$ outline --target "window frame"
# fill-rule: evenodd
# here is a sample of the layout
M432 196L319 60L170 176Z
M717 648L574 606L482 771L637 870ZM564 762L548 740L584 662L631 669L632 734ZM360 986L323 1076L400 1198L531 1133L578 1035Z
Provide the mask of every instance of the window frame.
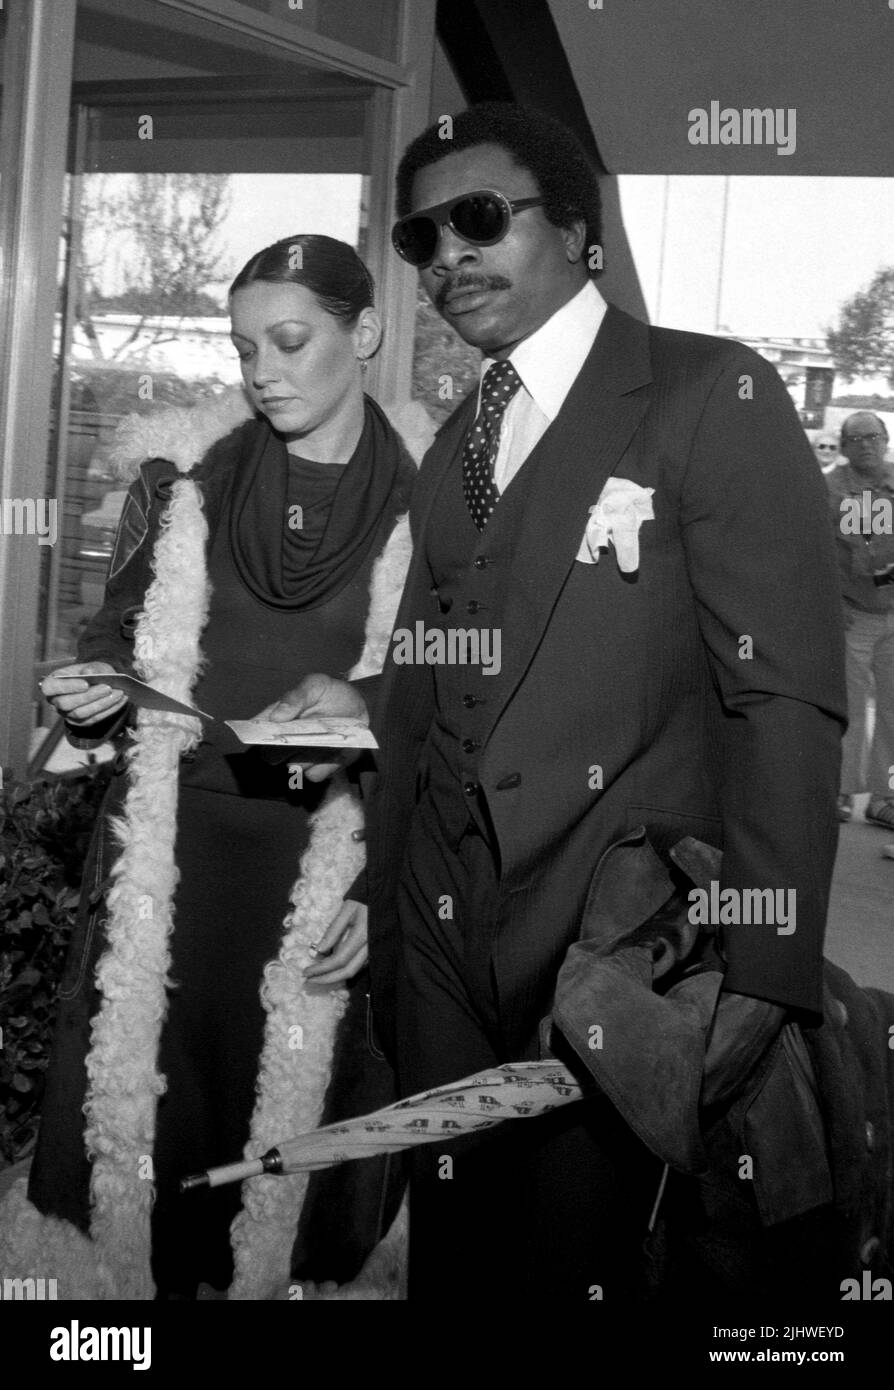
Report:
M81 96L72 86L78 0L12 0L6 11L0 184L9 191L0 213L0 353L7 368L0 381L0 498L42 497L48 456L59 244L71 114ZM178 10L329 69L361 79L374 87L369 125L370 198L367 255L388 322L387 337L369 384L381 401L399 403L410 399L416 276L389 249L393 174L402 149L428 121L435 38L435 0L398 0L398 62L389 62L231 0L148 0L159 9ZM36 692L34 664L39 605L40 555L36 538L0 536L0 618L3 651L0 663L0 767L11 767L15 776L26 776Z

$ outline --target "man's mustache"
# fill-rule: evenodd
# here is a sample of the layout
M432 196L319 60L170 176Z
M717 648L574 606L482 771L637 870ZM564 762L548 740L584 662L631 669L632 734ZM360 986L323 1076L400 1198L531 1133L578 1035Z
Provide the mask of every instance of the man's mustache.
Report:
M477 275L469 273L463 273L448 278L440 285L434 298L435 307L443 313L448 297L455 292L471 290L508 290L512 288L512 283L507 277L500 275Z

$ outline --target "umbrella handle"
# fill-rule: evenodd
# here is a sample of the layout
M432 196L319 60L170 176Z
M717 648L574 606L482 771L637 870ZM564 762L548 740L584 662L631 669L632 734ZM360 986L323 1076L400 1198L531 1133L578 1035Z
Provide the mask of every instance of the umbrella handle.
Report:
M265 1173L282 1174L282 1158L278 1149L274 1148L259 1158L210 1169L197 1174L187 1176L180 1180L179 1189L181 1194L200 1188L217 1186L239 1181Z

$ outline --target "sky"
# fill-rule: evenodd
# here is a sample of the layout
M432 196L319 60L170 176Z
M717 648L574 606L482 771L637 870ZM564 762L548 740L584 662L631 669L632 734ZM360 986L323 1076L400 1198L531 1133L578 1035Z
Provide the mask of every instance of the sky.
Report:
M840 305L869 282L879 267L894 265L894 179L775 176L771 177L645 176L621 175L619 179L622 215L651 320L669 327L710 333L724 326L734 334L770 336L823 336L827 327L836 321ZM717 304L724 183L729 182L726 243L718 315ZM668 190L666 245L659 304L658 289L665 184Z
M894 265L894 179L794 177L735 177L730 179L719 320L716 316L724 179L720 177L623 175L619 179L624 220L652 322L693 331L713 332L719 322L735 334L771 336L823 336L842 304L883 265ZM245 175L232 176L233 199L224 237L237 268L263 244L301 230L314 230L356 242L362 181L354 175ZM660 306L657 297L665 182L669 188L665 257Z
M234 274L258 250L283 237L310 232L329 235L356 245L358 238L362 175L328 174L239 174L231 176L231 210L222 236L234 265Z
M224 299L229 282L254 253L279 239L304 232L326 234L356 245L358 238L363 180L361 174L230 174L229 212L217 235L226 277L207 288ZM120 292L132 242L127 234L118 234L111 242L101 226L91 229L104 254L99 278L103 293L114 294ZM111 190L137 177L131 174L100 174Z
M869 281L881 266L894 265L894 179L870 178L658 176L619 175L622 214L651 320L672 327L710 333L719 327L744 336L822 336L835 321L841 304ZM281 237L304 231L322 232L357 244L363 180L360 175L232 174L230 211L219 237L231 277L255 251ZM718 307L722 214L725 184L728 191L726 236ZM666 194L665 253L659 300L659 274ZM224 293L228 280L209 288Z

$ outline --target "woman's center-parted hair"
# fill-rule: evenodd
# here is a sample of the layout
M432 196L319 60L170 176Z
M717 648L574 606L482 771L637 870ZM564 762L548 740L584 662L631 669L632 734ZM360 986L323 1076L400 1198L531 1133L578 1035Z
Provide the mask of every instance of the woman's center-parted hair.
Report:
M375 290L373 277L354 249L343 241L322 234L300 234L281 239L253 255L235 277L228 291L230 299L236 291L258 282L301 285L315 295L322 308L348 328L353 327L363 310L374 306Z

